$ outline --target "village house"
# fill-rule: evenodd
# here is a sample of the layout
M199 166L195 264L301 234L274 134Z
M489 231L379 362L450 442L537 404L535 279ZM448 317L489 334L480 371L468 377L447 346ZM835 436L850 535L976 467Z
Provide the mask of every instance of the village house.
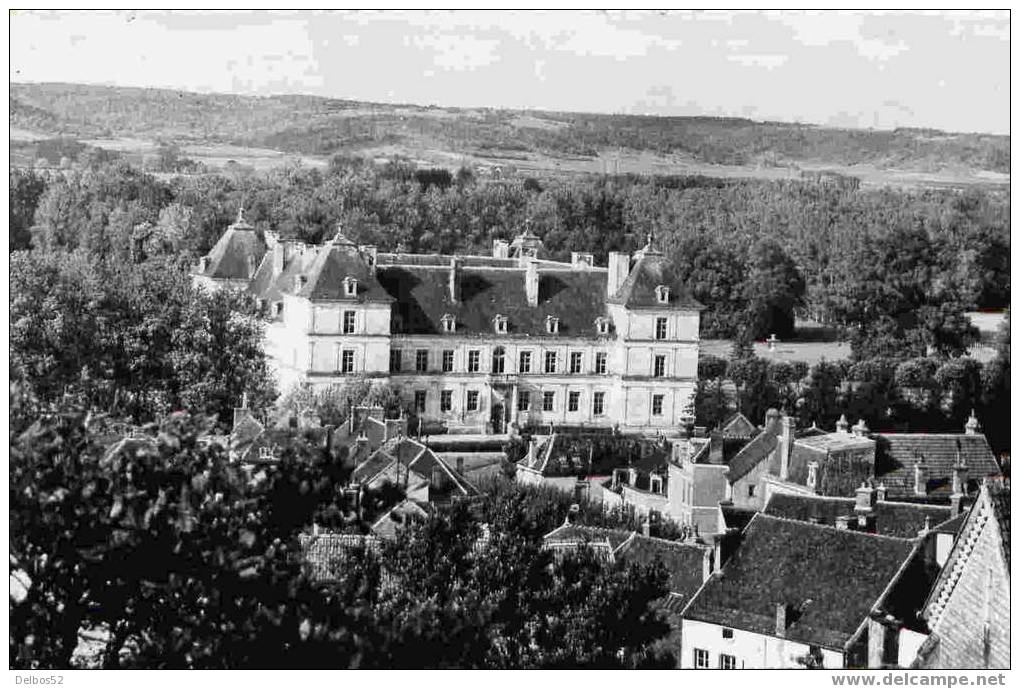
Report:
M690 417L697 374L700 309L670 262L650 243L633 255L611 251L607 268L594 265L591 254L574 252L569 263L545 259L541 239L526 231L510 242L496 239L491 256L451 256L377 252L376 247L356 245L340 233L321 246L310 246L257 231L240 216L193 269L193 282L208 289L244 289L258 300L267 323L266 348L282 387L295 384L330 385L352 376L382 377L399 387L406 403L421 417L455 430L502 433L513 423L520 427L565 426L672 432Z

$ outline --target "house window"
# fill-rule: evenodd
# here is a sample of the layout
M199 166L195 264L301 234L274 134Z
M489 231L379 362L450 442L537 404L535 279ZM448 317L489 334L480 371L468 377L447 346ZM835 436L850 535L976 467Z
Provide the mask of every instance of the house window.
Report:
M557 354L558 353L551 351L545 353L545 373L556 373Z
M597 352L595 356L595 374L605 374L607 370L607 354L604 352Z
M726 654L720 654L719 659L719 669L736 669L737 665L735 656L730 655Z
M508 320L506 316L500 315L496 315L493 320L496 333L505 334L507 331Z
M271 460L275 458L272 448L267 446L261 446L259 449L259 456L261 460Z
M341 366L341 373L350 373L354 371L354 350L346 349L342 351Z
M276 315L280 316L283 312L283 302L275 302L275 307Z
M480 363L480 352L477 350L472 350L468 352L468 361L467 368L468 372L478 372Z
M428 350L420 349L416 351L415 364L415 368L416 372L427 372L428 368Z
M553 334L559 334L559 318L552 316L547 316L546 321L546 329L548 333Z
M350 277L346 277L344 280L344 285L345 295L349 297L353 297L357 295L357 279Z
M570 373L574 374L581 373L582 369L582 352L571 352L570 357Z
M570 391L568 394L568 411L572 412L576 412L579 410L580 402L580 391Z
M604 335L608 334L609 330L609 321L607 318L601 317L595 321L597 333L600 335Z
M475 390L471 390L467 392L467 403L466 405L467 411L478 411L479 405L479 392Z
M316 346L315 342L310 342L308 346L308 370L314 370L315 364L315 350Z
M722 628L722 638L727 639L733 639L733 629L729 628Z
M442 322L443 332L450 333L455 332L456 324L455 318L450 314L444 314L442 318Z
M695 668L700 669L705 669L709 668L709 654L707 650L695 648L693 649L694 663Z
M550 412L554 411L555 393L551 391L543 392L543 411Z
M752 499L755 495L755 490L756 486L752 484L747 487L747 496Z
M452 408L452 390L441 390L440 407L440 411L445 412L449 412Z
M663 407L664 395L658 394L652 396L652 415L657 416L661 416L663 411Z
M665 340L667 336L667 318L661 317L656 319L655 334L655 340Z
M355 332L355 311L344 311L343 316L343 334L351 334Z
M454 365L454 350L444 350L442 356L442 372L452 372Z
M669 302L670 293L670 289L668 286L660 285L656 287L656 293L657 301L664 304Z
M599 416L604 414L605 392L598 391L593 393L593 415Z
M491 372L494 374L503 374L505 370L505 351L503 347L497 347L493 349L492 358L492 362Z
M519 373L531 373L531 365L532 353L529 351L520 351L519 368Z
M530 392L520 392L519 394L517 407L519 411L528 411L530 408Z
M416 413L424 413L426 408L427 390L416 390L414 394L414 405Z
M391 373L398 373L401 371L402 357L402 351L399 349L390 350L389 361L389 369Z
M654 358L653 377L665 377L666 359L665 355L656 355Z

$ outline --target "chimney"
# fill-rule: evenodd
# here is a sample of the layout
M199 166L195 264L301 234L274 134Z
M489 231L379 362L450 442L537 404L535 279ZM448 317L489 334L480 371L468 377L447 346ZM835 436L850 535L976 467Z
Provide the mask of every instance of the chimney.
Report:
M781 436L777 449L780 453L780 474L779 478L784 481L788 480L789 476L789 462L795 435L797 418L789 415L784 415L781 420Z
M539 273L535 261L528 261L525 273L525 288L527 303L531 306L537 306L539 301Z
M568 524L578 524L580 515L580 505L577 503L572 503L569 508L565 523Z
M283 242L276 242L272 247L272 273L274 277L278 276L283 272L286 256L285 246Z
M448 293L449 299L452 303L456 304L460 302L460 259L454 256L450 261L448 284Z
M972 409L969 417L965 425L965 435L976 435L982 430L976 416L974 410Z
M776 612L775 625L775 636L782 638L786 637L787 625L787 606L782 603L777 603L775 607Z
M589 483L583 479L579 478L575 481L574 488L574 497L579 503L588 500Z
M930 516L925 515L924 522L922 528L918 532L918 537L923 537L927 535L931 528L931 523Z
M248 396L246 392L242 394L241 405L233 410L233 423L232 428L236 428L242 420L253 417L248 407Z
M209 256L201 256L200 261L199 268L200 272L204 273L207 271L209 263Z
M641 523L641 531L643 536L647 537L651 537L651 525L650 516L646 516Z
M881 669L884 665L885 651L886 627L881 622L876 619L868 617L868 658L867 667L870 669Z
M630 268L630 256L622 252L610 252L608 256L608 265L607 296L612 297L617 293L628 276Z
M807 466L808 472L806 486L811 492L816 493L818 492L818 473L819 463L816 461L810 461Z
M866 437L870 430L863 419L859 419L858 423L853 426L853 435L859 437Z
M493 239L492 256L494 258L509 258L509 241L502 239Z
M637 485L636 484L638 473L637 469L634 467L628 467L627 471L628 475L628 485L633 486Z
M464 457L456 457L456 469L457 473L463 475L464 471Z
M876 502L885 502L887 499L887 489L883 481L876 487Z
M708 580L711 576L713 568L713 555L718 549L718 543L722 540L717 538L716 545L713 549L706 549L703 554L702 567L702 581L703 583Z
M874 534L876 526L876 516L875 512L876 502L876 494L874 488L865 480L856 491L855 513L857 516L858 530Z
M374 268L376 267L378 250L377 246L369 244L370 245L363 245L359 246L359 251L363 256L369 267Z
M927 482L926 469L923 457L920 457L914 466L914 496L925 496L927 493Z
M849 530L849 516L845 515L839 515L835 517L835 528L838 530Z
M951 501L952 513L954 516L963 512L963 500L967 494L967 482L968 468L963 457L959 441L957 441L957 457L952 472L952 488Z
M836 432L842 434L848 434L849 425L845 414L842 414L836 423Z

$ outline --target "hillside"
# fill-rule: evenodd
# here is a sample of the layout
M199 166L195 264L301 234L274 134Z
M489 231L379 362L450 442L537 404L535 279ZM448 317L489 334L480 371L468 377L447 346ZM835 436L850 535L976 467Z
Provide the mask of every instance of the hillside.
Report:
M831 170L860 177L866 183L1003 183L1009 181L1009 136L953 134L930 130L849 130L731 118L675 117L449 108L369 103L298 95L258 97L148 89L51 83L10 85L11 127L21 139L67 137L127 151L133 146L167 139L189 147L217 145L248 148L324 160L337 153L385 156L400 154L450 168L468 162L484 165L512 165L518 168L589 172L641 172L787 178L814 171Z

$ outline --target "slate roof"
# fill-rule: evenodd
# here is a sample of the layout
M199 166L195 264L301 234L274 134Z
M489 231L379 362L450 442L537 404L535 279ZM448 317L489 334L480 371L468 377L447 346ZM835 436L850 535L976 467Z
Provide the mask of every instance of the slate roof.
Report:
M207 255L208 260L205 271L195 271L207 277L218 279L250 279L266 253L266 245L261 236L257 234L253 228L241 219L236 223L229 226Z
M527 305L524 270L462 267L459 280L460 298L456 304L449 299L449 269L420 268L380 265L377 275L380 283L395 299L391 327L393 333L414 334L443 334L442 317L449 312L455 319L457 335L494 335L493 318L498 314L508 317L508 337L525 336L549 337L546 328L546 316L559 318L559 335L563 337L597 337L596 318L607 316L605 301L607 273L603 271L539 270L538 306Z
M431 479L433 470L437 468L445 474L450 481L450 487L465 496L480 495L480 491L430 449L412 438L400 437L386 442L366 460L357 466L352 474L352 480L367 483L389 469L396 477L396 466L407 468L427 480Z
M612 553L637 532L619 529L613 529L566 523L542 537L547 546L557 543L574 545L604 543L608 545Z
M388 510L372 525L371 530L377 537L390 540L395 539L398 531L410 522L427 519L428 513L426 509L413 500L405 499Z
M824 433L805 437L799 437L795 439L795 445L807 448L823 453L827 451L834 452L852 450L869 450L874 447L875 443L872 439L847 433Z
M684 617L775 637L777 604L785 605L787 610L786 639L842 650L853 637L862 623L912 555L916 541L842 530L759 514L754 517L744 532L743 543L719 573L714 574L685 610Z
M923 458L929 492L945 492L951 489L952 474L958 451L968 468L968 484L975 491L983 477L1001 475L1001 469L984 435L978 434L877 433L872 435L876 443L875 474L879 481L884 482L890 496L914 495L914 466L919 458Z
M737 453L729 463L728 482L733 483L743 477L770 455L778 443L778 437L781 431L781 419L777 416L770 418L764 429Z
M325 245L316 255L307 269L307 281L296 294L311 300L330 300L349 301L361 303L372 302L392 303L393 297L383 289L376 277L376 271L370 266L366 257L355 244L339 233L330 243ZM348 296L345 291L344 280L347 276L357 279L356 296Z
M659 309L668 308L696 309L701 310L706 308L695 299L682 277L664 255L647 247L638 254L637 261L615 295L607 299L610 303L623 305L630 309L653 308ZM661 284L670 287L668 304L660 303L657 297L655 288Z
M379 546L378 538L370 535L337 533L319 533L317 534L302 534L298 537L303 559L309 569L309 575L312 580L322 582L338 578L338 572L351 553L360 549L376 550Z
M916 537L928 518L928 527L933 528L949 520L953 516L950 506L931 505L920 503L906 503L878 501L875 508L876 530L879 534L909 539ZM768 515L805 522L813 522L833 526L837 516L854 516L855 498L812 496L774 492L763 512Z
M704 559L708 551L706 547L636 534L623 544L613 554L627 562L649 565L658 560L665 566L668 575L668 586L670 593L682 596L685 600L690 598L703 583Z
M735 439L752 438L761 431L743 414L738 412L727 421L723 425L719 430L722 437L729 439Z

